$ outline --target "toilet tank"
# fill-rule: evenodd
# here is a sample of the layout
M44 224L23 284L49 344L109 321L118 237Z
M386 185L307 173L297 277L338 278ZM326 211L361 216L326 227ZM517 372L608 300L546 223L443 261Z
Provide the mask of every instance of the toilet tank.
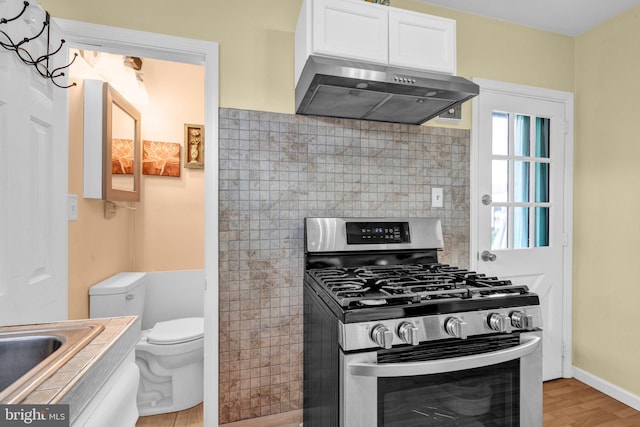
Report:
M92 286L89 291L90 299L90 318L114 317L136 315L142 317L144 309L144 305L146 288L146 273L142 272L120 272Z

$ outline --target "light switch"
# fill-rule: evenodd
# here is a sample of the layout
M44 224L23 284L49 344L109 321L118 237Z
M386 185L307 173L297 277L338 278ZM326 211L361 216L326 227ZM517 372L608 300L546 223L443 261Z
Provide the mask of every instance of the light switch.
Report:
M432 208L442 208L443 206L443 189L441 188L432 188L432 194L431 198L432 204Z
M77 221L78 219L78 196L74 194L68 194L68 221Z

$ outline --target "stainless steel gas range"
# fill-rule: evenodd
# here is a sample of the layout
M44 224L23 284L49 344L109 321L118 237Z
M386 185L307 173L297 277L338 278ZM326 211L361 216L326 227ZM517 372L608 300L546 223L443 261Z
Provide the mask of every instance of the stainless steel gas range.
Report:
M523 286L438 262L438 251L443 248L441 221L429 218L305 218L304 330L304 427L342 427L519 426L542 427L542 319L538 296Z

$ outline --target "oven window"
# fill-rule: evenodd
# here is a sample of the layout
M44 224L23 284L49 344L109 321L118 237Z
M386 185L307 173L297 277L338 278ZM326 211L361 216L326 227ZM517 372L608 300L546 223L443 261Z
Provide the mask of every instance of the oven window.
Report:
M520 360L516 360L481 368L430 375L408 377L378 378L378 427L440 427L453 426L482 427L515 426L519 425L520 379Z

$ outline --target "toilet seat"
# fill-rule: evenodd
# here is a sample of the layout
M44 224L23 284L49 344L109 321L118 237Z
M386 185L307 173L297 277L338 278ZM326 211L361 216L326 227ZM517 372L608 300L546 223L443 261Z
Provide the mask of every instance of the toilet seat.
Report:
M160 322L156 323L152 329L148 331L146 338L148 343L158 345L171 345L189 342L200 339L204 336L204 319L201 317L193 317L191 318L183 318Z

